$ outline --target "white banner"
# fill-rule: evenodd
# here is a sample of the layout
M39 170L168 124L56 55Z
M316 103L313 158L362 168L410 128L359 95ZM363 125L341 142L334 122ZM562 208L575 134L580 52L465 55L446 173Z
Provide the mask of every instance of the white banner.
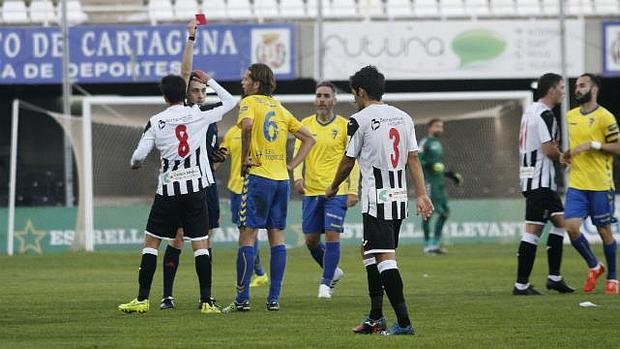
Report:
M324 70L325 78L332 80L347 80L349 76L363 66L371 64L376 66L385 74L387 79L397 80L420 79L460 79L535 78L547 72L560 72L560 46L558 21L553 20L500 20L494 21L462 21L404 22L346 22L324 23L324 45L325 49ZM584 72L585 33L583 20L566 20L568 70L570 76L578 76Z
M620 22L607 22L603 24L604 51L603 53L604 61L603 74L609 76L616 76L620 75Z

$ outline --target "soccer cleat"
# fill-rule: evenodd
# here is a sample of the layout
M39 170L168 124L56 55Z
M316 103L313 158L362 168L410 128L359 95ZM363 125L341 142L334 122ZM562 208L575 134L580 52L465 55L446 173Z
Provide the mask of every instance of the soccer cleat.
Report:
M280 306L279 302L275 300L271 300L266 303L266 307L267 311L278 311L280 310Z
M525 296L536 295L543 295L538 291L531 285L529 285L526 289L522 290L519 289L515 286L513 289L512 294L515 295L521 295Z
M219 309L221 309L221 306L218 305L217 302L213 297L209 297L209 303L215 306ZM201 310L202 308L203 303L199 297L197 305L198 303L197 309Z
M336 287L337 283L343 278L344 274L344 272L338 267L337 267L334 273L334 275L332 280L329 286L332 290Z
M399 322L395 322L389 331L384 331L380 334L385 335L391 336L398 335L413 335L415 334L415 330L411 324L405 327L401 327L398 323Z
M604 293L608 295L614 295L619 293L619 281L617 280L607 280L605 292Z
M331 289L328 285L322 284L320 284L318 292L318 298L331 299L332 297Z
M554 281L550 279L547 279L546 284L546 288L549 290L555 290L559 292L560 293L572 293L576 290L575 289L567 284L566 283L562 278L558 281Z
M247 300L240 303L235 302L234 300L230 305L226 307L221 310L222 313L243 312L250 311L251 309L249 300Z
M161 301L160 306L160 310L173 309L177 306L176 305L172 296L168 296L170 297L164 297Z
M354 333L359 334L375 334L384 332L386 329L386 325L385 318L381 317L380 319L374 320L368 317L352 329Z
M599 265L598 270L597 270L593 268L589 270L588 276L584 284L583 289L586 293L593 291L595 289L598 277L599 277L604 273L606 269L604 265L600 262Z
M260 276L254 275L250 283L250 287L258 287L265 286L269 284L269 278L267 274L264 274Z
M137 298L127 303L121 304L117 307L121 312L128 313L132 313L136 312L141 314L144 313L148 312L149 308L149 301L150 300L146 299L142 301L138 301Z
M219 306L215 303L213 299L208 300L210 301L204 302L202 303L201 312L203 314L220 314L223 312L222 311Z

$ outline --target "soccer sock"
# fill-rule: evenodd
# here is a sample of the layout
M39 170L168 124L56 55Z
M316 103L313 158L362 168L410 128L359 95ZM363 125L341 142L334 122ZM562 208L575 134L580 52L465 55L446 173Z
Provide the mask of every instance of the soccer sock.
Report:
M529 282L529 277L531 273L535 259L538 239L538 236L530 233L524 232L520 243L517 255L518 259L517 283L526 284Z
M323 261L324 257L325 245L322 243L318 243L320 244L314 247L307 246L314 260L323 268Z
M386 260L381 262L377 265L385 291L395 312L399 326L404 327L411 325L403 293L403 283L395 260Z
M242 246L238 248L237 261L237 293L236 302L239 303L249 300L250 295L249 292L249 286L251 278L252 272L251 274L252 267L254 260L254 246Z
M326 242L325 247L324 260L323 265L324 265L322 278L321 283L329 286L334 276L335 271L339 262L340 256L340 242L336 241L337 242Z
M156 268L156 264L157 260L158 250L154 248L145 247L143 249L141 262L140 266L138 279L139 283L138 301L148 299L153 278Z
M211 298L212 276L212 265L208 249L198 249L194 251L195 263L195 267L197 275L199 280L200 294L200 298L201 302L207 302Z
M368 287L369 295L371 302L371 308L369 314L369 319L377 320L383 317L382 307L383 303L383 287L381 279L377 266L376 261L374 257L365 259L363 261L367 274Z
M547 255L549 271L549 275L559 276L560 274L561 265L563 249L564 229L555 227L553 227L550 232L547 239Z
M616 264L617 242L614 240L611 244L602 246L604 247L604 252L607 263L608 270L607 275L607 280L616 280L617 278Z
M268 301L278 301L280 296L281 286L283 280L286 264L287 253L285 245L271 246L271 252L270 269L271 279L269 293L268 297Z
M260 246L258 238L257 238L254 245L255 254L254 269L254 273L258 276L262 276L264 275L264 271L261 263L259 250L259 246Z
M209 255L211 262L212 264L213 258L212 248L210 246L208 249Z
M577 239L571 241L571 243L575 249L576 249L586 262L589 268L593 268L598 265L598 261L592 252L589 243L583 234L580 234Z
M424 237L425 247L429 247L431 245L430 240L430 217L429 219L423 220L422 223L422 227L424 235Z
M447 220L448 216L441 214L437 219L436 224L435 222L434 242L434 246L435 244L438 248L440 245L442 236L443 228L444 225Z
M165 254L163 260L163 298L172 297L173 293L173 285L176 273L178 267L181 250L174 247L170 245L166 246Z

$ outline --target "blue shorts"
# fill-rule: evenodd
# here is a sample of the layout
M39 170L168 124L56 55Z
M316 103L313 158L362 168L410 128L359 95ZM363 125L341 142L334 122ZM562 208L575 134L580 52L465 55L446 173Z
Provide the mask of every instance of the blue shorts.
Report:
M589 215L593 224L598 227L608 225L616 222L614 217L615 209L615 193L612 191L597 191L581 190L569 188L566 195L566 200L564 216L565 219L578 218L584 219Z
M289 180L273 180L253 175L248 175L245 180L241 200L239 212L239 225L254 229L282 229L286 228L287 208L290 190L289 185Z
M219 203L219 198L216 184L212 184L206 188L206 200L208 209L209 223L209 230L214 229L219 227L220 212Z
M302 230L304 234L313 233L322 233L325 231L330 231L343 232L343 225L347 207L346 208L347 199L347 195L339 195L327 200L324 196L312 196L304 197L302 205L302 213L303 219Z
M241 194L237 194L233 192L230 192L230 205L231 217L232 223L238 226L239 226L239 210L241 199Z

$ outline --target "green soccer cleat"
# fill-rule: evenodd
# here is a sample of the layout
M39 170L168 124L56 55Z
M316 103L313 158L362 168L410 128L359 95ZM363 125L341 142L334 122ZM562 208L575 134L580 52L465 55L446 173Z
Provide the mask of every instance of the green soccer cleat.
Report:
M225 307L220 311L223 313L242 312L246 312L251 310L250 302L249 301L245 301L241 303L237 303L236 301L233 301L229 306Z
M202 303L201 313L204 314L220 314L223 312L222 311L215 303L211 301L207 301Z
M269 284L269 278L267 274L263 274L262 276L253 276L252 281L251 279L250 287L258 287L265 286Z
M145 313L149 311L149 301L150 300L146 299L142 301L138 301L137 298L127 303L121 304L117 307L121 312L128 313L132 313L136 312L141 314Z

